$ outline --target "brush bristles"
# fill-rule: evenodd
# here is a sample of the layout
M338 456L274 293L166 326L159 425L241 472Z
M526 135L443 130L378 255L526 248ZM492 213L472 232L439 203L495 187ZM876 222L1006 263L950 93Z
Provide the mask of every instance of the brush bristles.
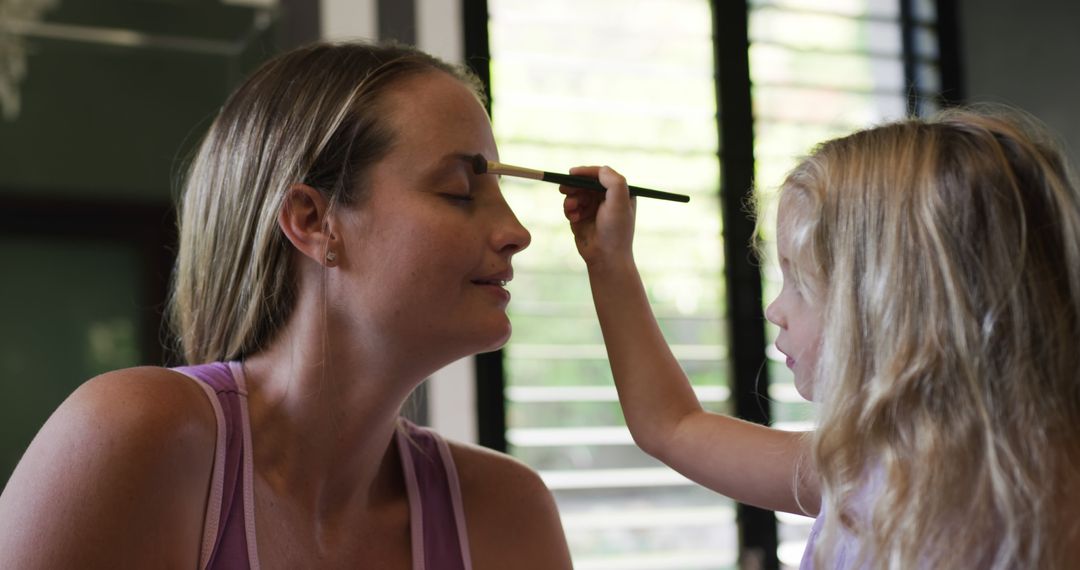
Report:
M475 154L472 159L472 167L475 174L483 174L487 173L489 167L489 163L484 156L480 154Z

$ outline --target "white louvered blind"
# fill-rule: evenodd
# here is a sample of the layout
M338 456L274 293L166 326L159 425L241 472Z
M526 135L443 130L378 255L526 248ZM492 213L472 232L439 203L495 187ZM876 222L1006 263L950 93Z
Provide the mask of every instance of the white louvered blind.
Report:
M608 164L621 170L633 184L692 195L689 205L639 199L635 253L661 326L707 408L724 411L728 400L722 255L717 183L719 179L710 10L708 0L489 0L493 123L503 161L558 172L579 164ZM617 401L584 270L561 210L561 198L553 184L502 180L510 203L534 236L531 247L515 259L516 278L511 285L514 335L505 352L509 451L538 470L556 496L577 569L732 569L738 551L732 502L694 484L642 453L632 442Z
M750 66L755 123L756 190L772 195L789 169L817 143L874 124L903 117L908 114L908 95L904 70L900 0L750 0ZM940 86L933 0L914 1L916 75L921 112L928 113L936 109L934 94ZM774 426L789 429L812 429L814 410L794 390L791 375L772 343L778 330L768 325L770 390ZM796 568L799 563L812 520L804 517L779 514L779 557L784 568ZM763 266L764 298L767 304L779 291L781 278L774 258ZM770 256L775 256L775 210L762 227Z

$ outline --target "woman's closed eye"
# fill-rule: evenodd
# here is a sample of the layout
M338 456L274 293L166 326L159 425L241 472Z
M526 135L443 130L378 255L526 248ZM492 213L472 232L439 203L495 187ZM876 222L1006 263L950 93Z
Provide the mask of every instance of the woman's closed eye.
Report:
M474 187L466 176L459 174L455 174L451 176L440 177L443 179L434 182L437 193L445 199L458 204L468 204L474 200Z
M440 192L440 195L449 201L464 204L472 202L474 198L470 190L453 190L451 191Z

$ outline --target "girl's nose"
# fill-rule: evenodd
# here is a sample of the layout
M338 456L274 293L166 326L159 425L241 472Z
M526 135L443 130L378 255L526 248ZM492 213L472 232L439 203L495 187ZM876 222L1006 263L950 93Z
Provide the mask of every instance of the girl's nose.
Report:
M765 316L768 321L783 329L786 328L786 320L779 306L779 298L772 301L767 307L765 311Z

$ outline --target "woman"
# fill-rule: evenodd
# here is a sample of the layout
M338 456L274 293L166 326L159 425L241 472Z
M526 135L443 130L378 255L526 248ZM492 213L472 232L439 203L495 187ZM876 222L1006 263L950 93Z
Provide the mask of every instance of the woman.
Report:
M507 457L465 444L449 443L398 418L409 392L434 371L460 357L500 347L510 336L505 285L512 277L511 257L529 244L529 235L506 205L495 177L473 175L468 156L498 156L476 83L466 73L412 49L351 44L309 46L269 61L232 95L211 128L189 171L182 205L180 247L171 309L179 343L190 367L174 370L147 367L110 372L85 383L54 413L29 448L0 499L0 568L174 567L567 568L570 562L554 502L536 473Z

